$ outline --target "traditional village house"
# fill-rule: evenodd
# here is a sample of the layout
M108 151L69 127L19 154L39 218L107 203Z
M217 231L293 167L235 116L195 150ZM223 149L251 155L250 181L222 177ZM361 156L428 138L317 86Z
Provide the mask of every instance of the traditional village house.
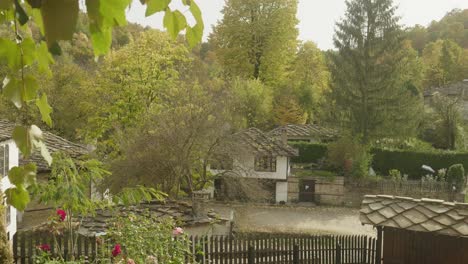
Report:
M450 98L456 100L460 103L462 111L463 120L468 121L468 79L463 80L465 81L457 82L453 83L446 86L440 87L435 87L428 89L424 92L424 105L430 107L432 103L432 99L435 95L439 94Z
M1 184L2 192L12 186L7 176L8 171L15 166L27 164L31 162L36 164L38 173L37 177L38 181L47 180L50 169L48 165L38 152L34 153L29 159L23 159L17 146L12 138L12 134L15 124L4 120L0 120L0 164ZM51 208L32 201L28 206L24 212L19 212L14 208L9 205L6 209L6 216L7 232L10 240L16 232L18 228L25 228L39 224L47 220L51 213ZM65 152L73 158L77 158L89 152L85 147L71 142L65 139L48 132L43 132L44 141L49 151L52 153L59 151Z
M249 128L233 135L222 144L218 156L213 159L210 164L210 171L219 177L237 177L241 179L247 179L268 180L273 183L272 189L276 203L287 202L288 185L287 180L290 173L290 157L298 155L298 151L290 146L267 135L258 129L254 128Z

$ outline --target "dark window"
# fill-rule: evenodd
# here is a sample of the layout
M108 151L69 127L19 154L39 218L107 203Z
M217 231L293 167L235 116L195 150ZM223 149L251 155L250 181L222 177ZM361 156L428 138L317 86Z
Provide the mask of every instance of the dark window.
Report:
M211 161L210 164L210 169L215 170L233 170L233 159L228 157L224 157L224 158Z
M277 161L276 157L268 156L261 156L255 158L255 171L264 172L276 172L276 165Z

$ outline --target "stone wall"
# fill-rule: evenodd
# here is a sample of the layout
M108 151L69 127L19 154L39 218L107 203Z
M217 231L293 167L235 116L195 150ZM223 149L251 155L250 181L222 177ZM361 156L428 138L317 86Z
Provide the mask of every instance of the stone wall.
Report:
M295 177L288 177L288 201L292 203L299 202L299 195L300 185L302 180L315 180L315 203L321 205L342 205L344 196L344 177L329 177L310 176L301 178Z
M465 193L453 193L450 188L442 183L422 183L419 181L414 181L394 182L385 180L381 181L373 181L347 180L346 183L344 177L289 177L288 182L288 202L293 203L300 202L300 188L302 180L315 180L315 203L319 205L329 205L355 207L359 207L363 199L364 195L386 195L410 197L418 199L423 198L438 199L446 201L451 201L464 202Z

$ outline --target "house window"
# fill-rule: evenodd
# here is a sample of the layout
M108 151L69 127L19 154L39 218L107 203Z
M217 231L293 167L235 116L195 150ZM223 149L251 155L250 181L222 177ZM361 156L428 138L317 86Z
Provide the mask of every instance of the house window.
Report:
M211 161L210 165L210 169L215 170L233 170L233 159L228 157L225 157L223 158Z
M255 171L264 172L276 172L276 167L277 161L276 157L268 156L260 156L255 158Z
M9 168L9 145L8 144L0 146L0 174L3 178L4 177L7 175Z

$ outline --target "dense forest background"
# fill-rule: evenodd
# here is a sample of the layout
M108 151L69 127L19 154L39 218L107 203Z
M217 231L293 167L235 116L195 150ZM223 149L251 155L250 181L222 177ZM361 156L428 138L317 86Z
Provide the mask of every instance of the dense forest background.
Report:
M346 51L347 35L353 35L353 28L345 20L337 22L334 50L321 51L315 43L298 41L297 0L258 0L252 1L228 0L223 10L224 17L215 27L207 42L190 49L183 39L173 41L165 32L131 23L114 29L111 53L96 60L91 47L87 16L81 15L72 42L60 42L60 53L52 67L53 75L37 75L53 109L53 132L70 140L95 146L97 155L108 164L114 174L111 184L115 189L130 184L150 183L159 185L168 192L176 183L190 191L201 187L209 181L203 161L212 158L214 146L223 138L243 128L254 127L266 130L288 123L302 124L313 123L334 128L360 137L367 143L397 142L396 147L412 142L427 149L434 147L464 150L464 122L447 125L444 121L450 118L436 112L449 104L440 98L440 107L430 111L425 110L423 94L426 90L459 82L468 77L468 10L452 10L439 21L433 21L430 25L402 28L396 20L392 25L395 34L391 49L392 55L385 57L386 65L394 65L398 72L383 68L377 73L385 78L368 80L381 85L367 97L374 102L366 111L351 108L354 103L352 84L359 81L353 71L356 67L347 58L354 50ZM40 123L40 115L35 109L26 106L19 110L1 98L0 115L15 122ZM456 139L446 141L442 133L451 133L456 129ZM39 30L31 25L28 34L40 39ZM354 6L349 5L347 16L351 17ZM375 41L376 49L384 45ZM6 35L8 31L2 30L0 34Z

